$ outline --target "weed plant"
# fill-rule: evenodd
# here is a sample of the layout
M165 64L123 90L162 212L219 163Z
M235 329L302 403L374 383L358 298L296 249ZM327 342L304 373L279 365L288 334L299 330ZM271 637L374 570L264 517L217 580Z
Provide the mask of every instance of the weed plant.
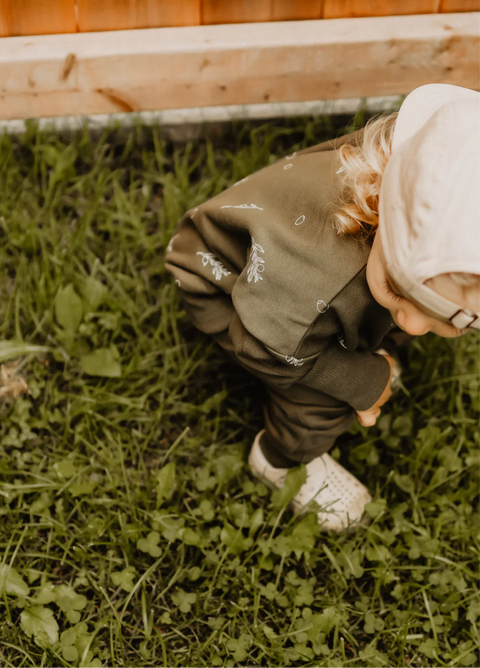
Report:
M340 131L328 118L251 126L239 122L214 141L203 139L185 145L168 143L156 129L110 130L94 138L86 131L67 137L41 132L32 124L24 136L0 139L0 221L1 249L0 310L2 380L21 376L29 391L11 400L0 398L0 611L0 664L6 666L479 666L477 619L479 613L478 562L478 335L472 332L455 341L428 335L417 339L404 354L403 389L387 404L376 428L355 427L334 449L332 454L368 485L374 499L368 506L369 524L347 534L320 533L313 514L295 518L286 507L298 484L301 469L293 472L284 491L272 493L249 474L245 456L261 422L261 388L187 322L174 285L163 269L164 250L182 214L257 169L294 150L334 136Z

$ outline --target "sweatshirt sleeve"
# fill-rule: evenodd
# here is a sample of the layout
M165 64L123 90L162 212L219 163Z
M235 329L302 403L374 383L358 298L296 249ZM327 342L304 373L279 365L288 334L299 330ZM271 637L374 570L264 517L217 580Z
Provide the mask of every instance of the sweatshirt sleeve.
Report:
M243 259L235 257L235 253L241 253L241 246L225 243L227 235L210 215L208 204L190 210L184 215L166 249L165 260L166 269L171 273L180 292L188 317L197 328L206 334L215 335L228 329L233 313L231 293L239 274L238 263L245 264Z
M367 410L373 406L386 388L390 375L390 365L383 355L365 351L353 351L345 350L338 341L331 339L326 344L302 380L302 384L332 396L351 405L357 411Z
M309 386L346 402L356 410L367 410L373 406L386 388L390 375L390 365L384 356L373 352L381 347L385 335L390 332L393 324L390 312L378 304L371 295L366 278L366 267L363 267L336 296L332 301L330 307L324 314L320 313L304 341L304 346L309 347L316 343L320 350L313 363L308 370L302 382Z

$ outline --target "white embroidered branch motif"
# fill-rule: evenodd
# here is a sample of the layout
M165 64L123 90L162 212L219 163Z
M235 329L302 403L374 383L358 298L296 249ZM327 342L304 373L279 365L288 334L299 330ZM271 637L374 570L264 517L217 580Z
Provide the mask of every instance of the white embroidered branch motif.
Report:
M221 209L235 208L242 209L254 209L263 210L263 208L258 206L254 204L241 204L239 205L227 205L221 206Z
M247 279L249 283L253 280L255 283L260 280L264 280L260 274L264 271L264 267L265 263L264 259L258 256L258 252L264 253L263 247L255 242L254 238L252 236L252 243L250 255L251 264L248 268L247 273Z
M299 359L295 358L296 357L286 355L285 358L286 362L291 365L298 367L302 366L304 364L304 360L303 358Z
M195 254L202 256L202 265L204 266L211 265L212 269L212 273L217 281L223 277L232 274L224 266L215 256L212 252L198 252Z

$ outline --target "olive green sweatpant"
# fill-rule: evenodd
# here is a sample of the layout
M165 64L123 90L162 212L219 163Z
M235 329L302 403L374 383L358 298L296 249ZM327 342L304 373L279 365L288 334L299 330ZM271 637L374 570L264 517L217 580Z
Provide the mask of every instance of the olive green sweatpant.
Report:
M287 388L276 385L267 379L267 399L264 406L264 416L266 433L261 445L271 463L278 466L287 465L287 460L302 463L306 463L328 451L339 436L349 430L356 412L351 406L333 397L296 382ZM396 328L383 340L383 345L390 353L398 347L410 343L413 337Z
M278 466L287 465L287 460L302 463L306 463L328 451L339 436L349 430L356 412L351 406L328 395L296 382L287 388L274 386L270 381L266 381L268 396L264 406L264 413L266 434L262 444L264 451L271 463ZM410 343L413 337L396 328L383 340L383 345L390 353L398 347Z
M266 455L273 465L282 466L288 464L283 458L300 463L306 463L328 451L338 437L350 428L355 411L347 404L320 392L295 384L286 389L266 386L268 395L264 407L265 428L266 432L262 446Z
M266 401L263 409L266 433L261 445L269 461L278 467L298 463L306 463L328 451L339 436L349 430L355 414L354 409L348 404L302 383L302 374L295 374L295 366L290 369L283 364L274 364L271 356L262 345L246 332L233 306L231 298L227 295L193 294L179 289L188 316L199 330L210 335L230 354L233 359L265 385L267 393ZM393 348L411 338L403 332L392 330L381 345Z

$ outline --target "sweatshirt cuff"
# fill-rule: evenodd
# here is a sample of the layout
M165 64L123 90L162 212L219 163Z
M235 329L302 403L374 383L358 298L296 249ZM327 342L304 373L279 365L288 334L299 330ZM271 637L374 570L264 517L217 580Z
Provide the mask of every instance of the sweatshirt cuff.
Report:
M357 411L369 410L378 400L387 386L390 376L390 366L387 359L383 356L375 353L349 351L335 347L323 353L316 361L302 383L347 403Z

